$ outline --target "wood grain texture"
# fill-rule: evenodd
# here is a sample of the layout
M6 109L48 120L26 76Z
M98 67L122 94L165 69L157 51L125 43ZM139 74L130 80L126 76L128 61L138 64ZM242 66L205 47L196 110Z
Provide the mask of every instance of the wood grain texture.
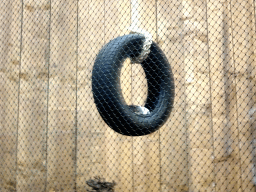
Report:
M251 143L253 141L252 132L254 128L252 126L249 113L255 106L254 86L254 81L255 77L252 77L253 72L255 75L255 55L252 50L255 49L255 28L255 17L253 9L253 1L248 1L239 0L235 1L232 1L231 5L232 15L232 28L233 32L232 35L233 39L234 53L234 61L235 69L237 101L237 121L239 133L239 141L241 168L241 180L242 190L254 191L253 181L252 183L253 175L253 170L251 167L256 165L253 165L253 151Z
M19 1L11 1L7 0L0 3L1 15L0 21L1 21L0 27L1 32L0 39L1 44L0 49L0 67L1 97L0 101L1 115L1 124L0 133L1 137L0 140L1 144L0 157L1 161L0 176L1 184L0 190L5 191L16 190L17 178L16 170L17 168L17 136L18 114L18 104L19 82L20 47L21 15L21 5Z
M47 169L47 190L51 190L74 191L76 186L76 137L75 133L76 125L76 96L77 50L77 0L64 0L58 1L53 0L51 3L51 13L50 46L51 51L50 55L49 78L48 124Z
M62 0L45 0L41 1L31 0L1 0L0 5L0 52L0 178L0 191L76 191L83 192L87 186L86 181L96 176L100 176L111 182L116 181L116 191L160 191L164 192L205 191L254 191L255 157L256 93L255 22L255 2L251 0L218 1L164 0L98 0L94 1ZM142 137L129 137L120 135L107 126L99 114L94 103L92 91L91 78L94 61L100 49L112 39L129 33L128 29L132 24L151 33L155 42L161 47L172 67L175 83L175 101L171 116L158 132ZM123 64L120 81L123 95L128 105L144 105L147 94L147 84L144 72L140 64L132 64L128 58Z
M30 0L26 0L23 4L22 33L22 37L21 58L19 79L20 83L19 98L19 118L18 135L17 174L17 191L44 191L46 182L46 153L45 149L46 141L47 117L47 89L48 83L47 75L49 44L48 36L49 26L49 10L42 9L42 6L47 5L49 1L42 1L38 2Z
M78 24L78 64L77 97L77 103L78 107L77 116L78 129L77 156L77 179L78 191L84 191L84 188L87 186L86 181L96 176L105 177L106 173L106 166L105 138L104 133L106 129L106 126L99 114L94 103L91 84L91 78L93 66L96 56L104 44L104 15L105 17L104 8L104 1L79 1Z
M188 166L188 149L187 136L186 113L186 104L184 101L186 100L185 85L184 87L185 81L184 44L183 37L184 24L181 18L183 18L182 7L182 1L172 1L162 0L157 2L157 42L165 54L172 68L175 84L175 96L174 107L170 117L160 130L160 144L161 156L160 160L161 168L161 191L167 192L178 191L187 191L189 183Z

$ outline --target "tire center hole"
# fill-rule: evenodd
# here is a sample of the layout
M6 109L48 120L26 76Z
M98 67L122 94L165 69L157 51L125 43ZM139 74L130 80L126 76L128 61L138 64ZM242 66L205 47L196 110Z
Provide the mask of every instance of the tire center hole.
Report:
M147 95L147 91L148 89L146 76L144 71L141 65L139 64L131 64L131 63L130 59L126 59L124 63L123 64L121 71L121 76L120 81L121 79L121 87L123 96L127 104L127 105L144 106L146 101Z

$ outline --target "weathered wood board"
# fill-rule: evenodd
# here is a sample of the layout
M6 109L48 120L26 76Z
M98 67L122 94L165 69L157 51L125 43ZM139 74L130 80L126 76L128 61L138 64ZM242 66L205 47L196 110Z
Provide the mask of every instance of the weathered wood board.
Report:
M87 187L86 181L97 176L116 182L116 191L161 191L165 192L184 191L254 191L255 155L256 96L255 19L255 2L251 0L236 0L232 1L212 0L205 1L177 0L98 0L94 1L62 0L45 0L41 1L31 0L1 0L0 5L0 91L0 191L84 191ZM151 33L155 42L161 47L171 65L175 82L175 101L171 116L158 132L142 137L129 137L118 134L108 127L99 114L94 103L92 91L91 78L94 61L100 49L112 39L130 33L129 26L137 26ZM121 89L127 105L144 105L147 94L147 84L144 72L140 64L132 64L128 58L124 63L121 72Z

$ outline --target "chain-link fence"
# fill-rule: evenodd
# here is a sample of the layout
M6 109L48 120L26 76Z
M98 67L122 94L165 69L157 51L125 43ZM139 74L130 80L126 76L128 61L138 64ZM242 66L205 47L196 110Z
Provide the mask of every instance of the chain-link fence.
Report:
M255 139L256 119L256 76L255 41L256 35L255 0L250 0L74 0L0 0L0 174L0 192L16 192L82 192L89 191L142 192L146 191L163 192L193 192L214 191L218 192L255 191L256 179ZM141 61L135 60L146 48L142 46L149 39L149 52L143 56Z

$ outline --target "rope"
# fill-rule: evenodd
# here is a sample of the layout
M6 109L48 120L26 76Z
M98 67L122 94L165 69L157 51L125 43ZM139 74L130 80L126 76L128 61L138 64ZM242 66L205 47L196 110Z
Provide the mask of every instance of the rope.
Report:
M137 27L132 27L132 26L128 29L130 30L130 34L141 34L145 37L145 41L144 39L142 50L139 56L131 59L131 62L134 63L142 63L148 56L150 52L150 48L152 44L152 36L148 31L141 29Z

